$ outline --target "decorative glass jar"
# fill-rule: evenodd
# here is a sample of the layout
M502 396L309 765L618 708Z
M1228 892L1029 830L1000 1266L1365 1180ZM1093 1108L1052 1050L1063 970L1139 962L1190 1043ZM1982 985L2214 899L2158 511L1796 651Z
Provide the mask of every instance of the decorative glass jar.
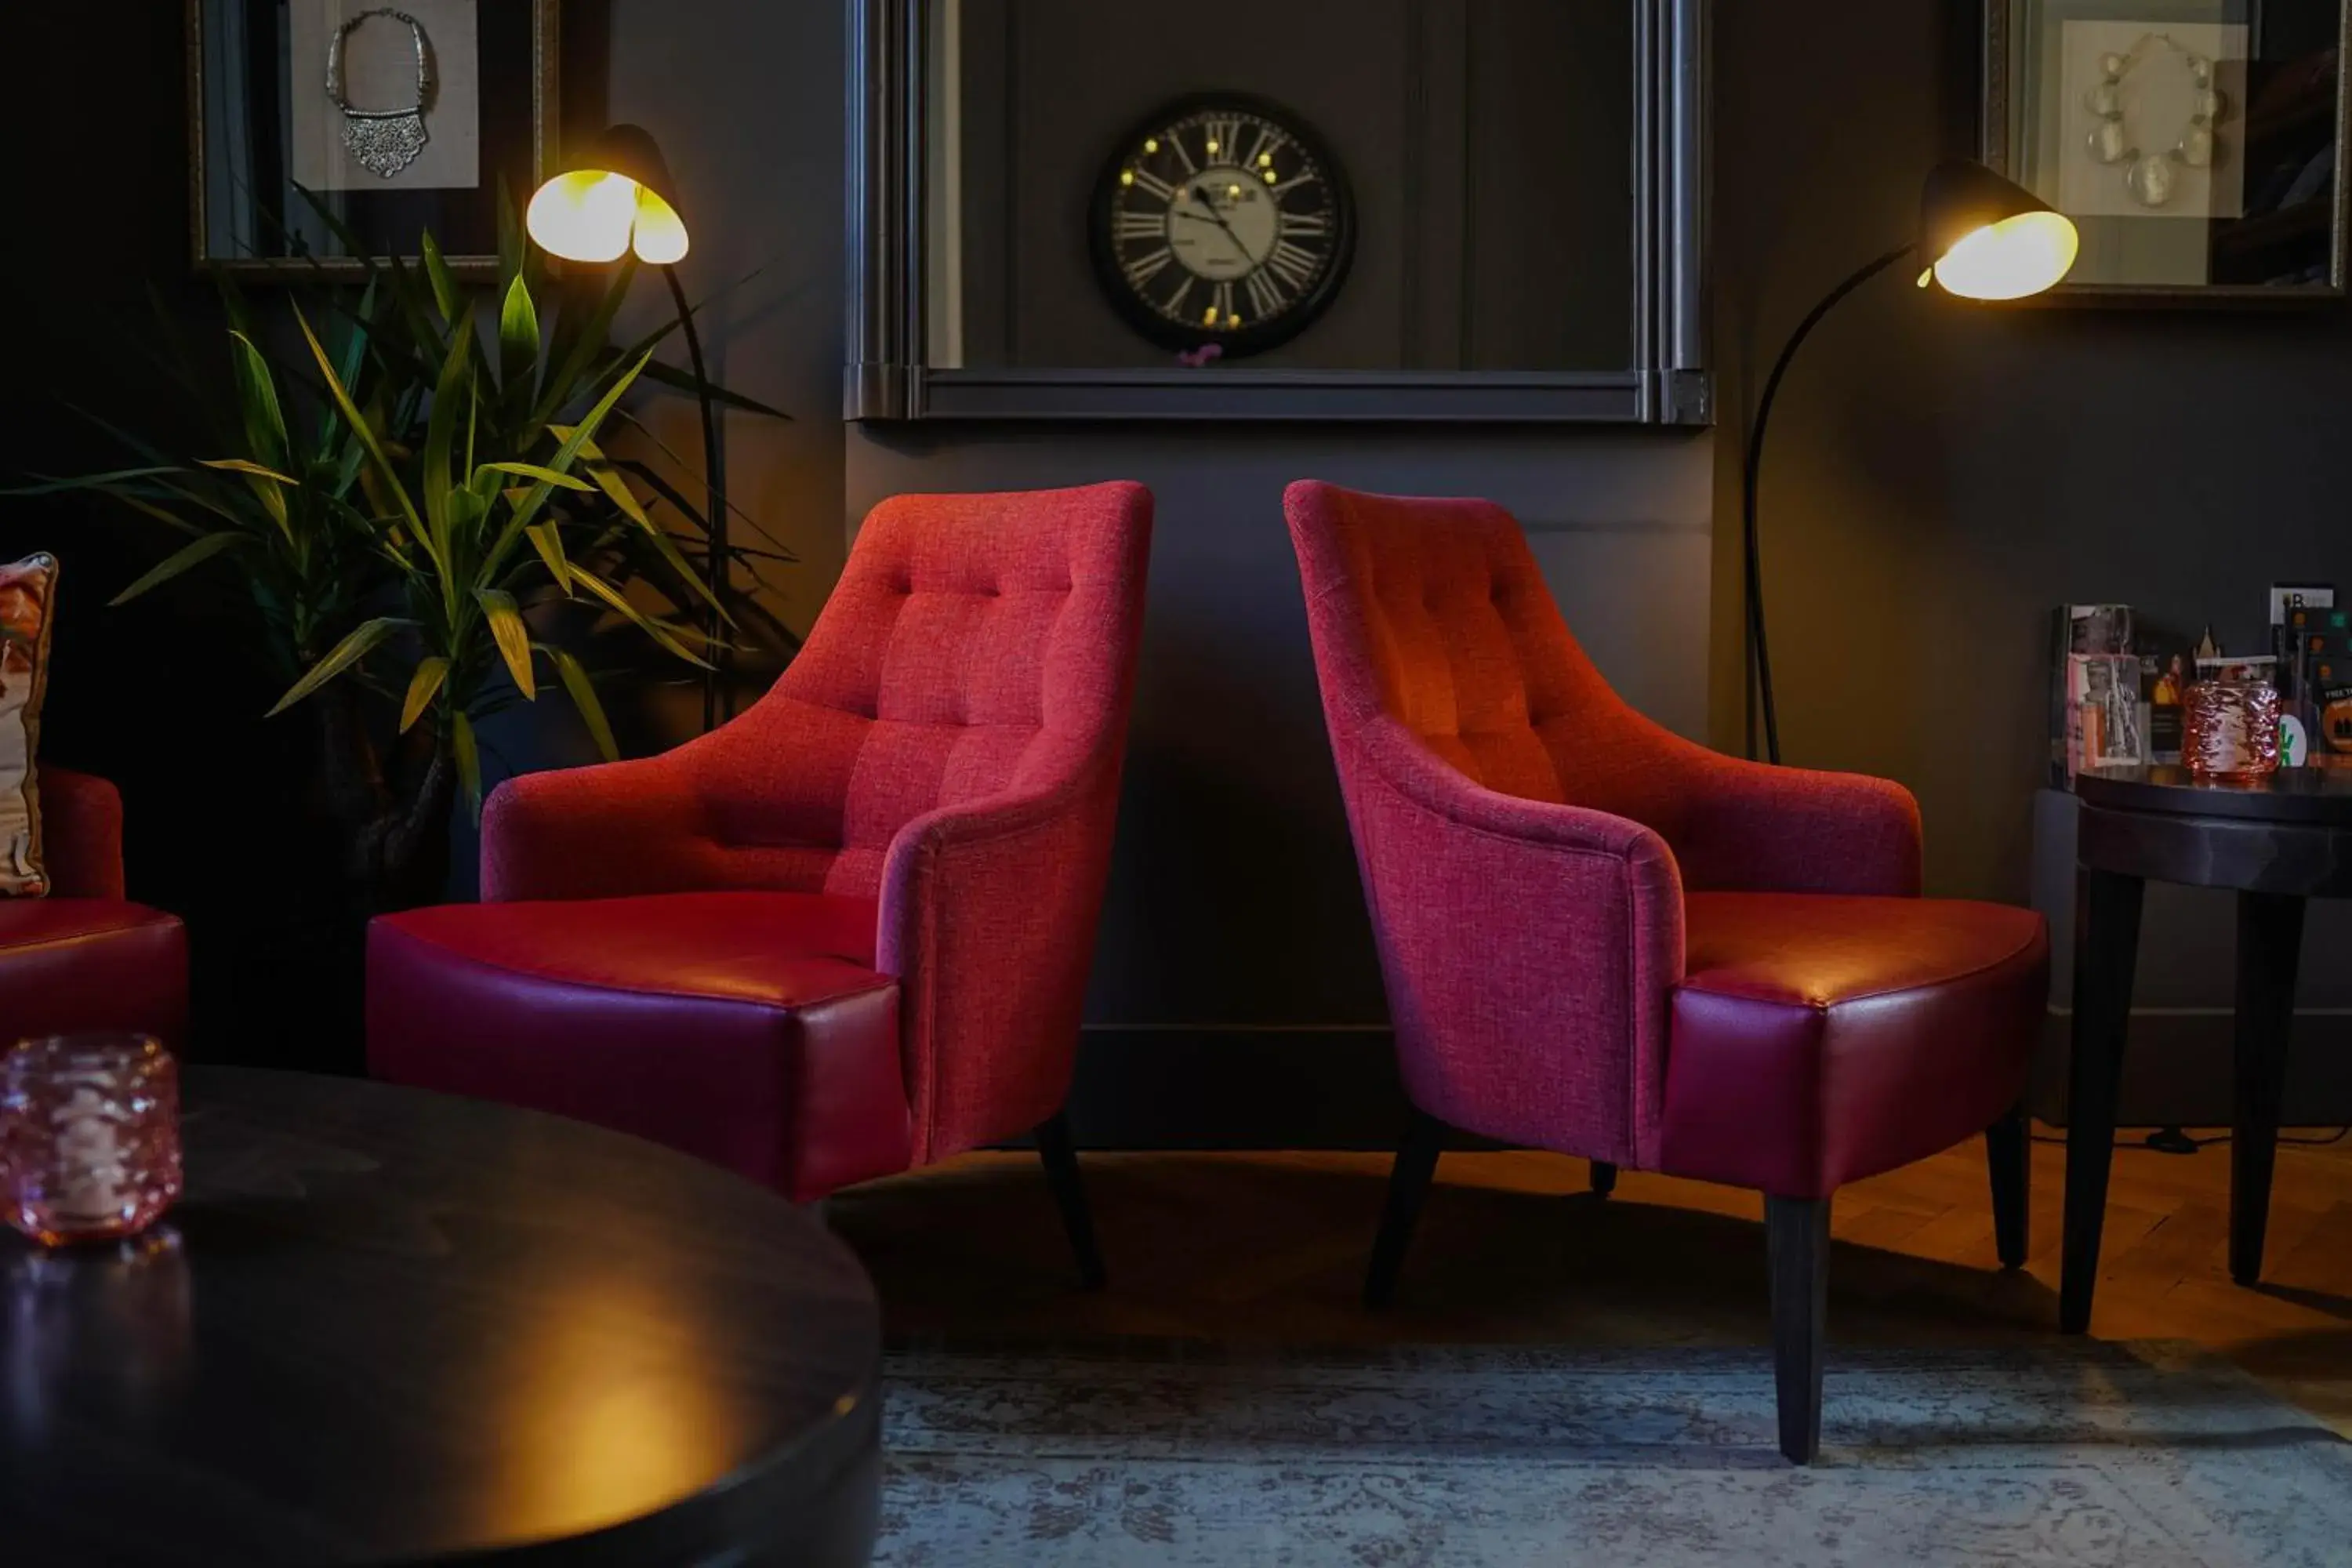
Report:
M136 1235L153 1223L179 1197L183 1185L176 1068L173 1058L154 1037L137 1035L85 1035L26 1040L0 1058L0 1194L7 1224L47 1246Z
M2270 776L2279 766L2280 705L2277 689L2266 680L2211 679L2192 684L2184 696L2183 762L2199 779L2221 782L2254 782Z

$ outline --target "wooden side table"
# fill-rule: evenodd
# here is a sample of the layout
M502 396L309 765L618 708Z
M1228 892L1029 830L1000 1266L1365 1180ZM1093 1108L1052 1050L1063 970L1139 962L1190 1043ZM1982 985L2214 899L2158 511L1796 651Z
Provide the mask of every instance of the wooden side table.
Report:
M2095 770L2081 776L2075 968L2061 1308L2062 1331L2083 1333L2090 1321L2113 1148L2118 1082L2130 1012L2144 885L2147 879L2234 889L2238 895L2230 1271L2239 1284L2252 1284L2260 1275L2306 898L2352 898L2352 770L2294 769L2251 786L2200 784L2178 766Z

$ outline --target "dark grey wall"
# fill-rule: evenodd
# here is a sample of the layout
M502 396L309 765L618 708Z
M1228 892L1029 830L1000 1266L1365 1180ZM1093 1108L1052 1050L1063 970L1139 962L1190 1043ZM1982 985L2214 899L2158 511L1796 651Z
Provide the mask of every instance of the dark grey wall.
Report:
M1084 0L964 0L961 10L966 365L1156 365L1171 357L1130 331L1104 300L1090 267L1086 219L1096 180L1122 137L1163 103L1212 88L1281 102L1319 131L1348 175L1360 218L1354 266L1329 311L1299 338L1255 363L1332 368L1624 370L1632 356L1632 0L1260 0L1236 27L1177 24L1158 9Z

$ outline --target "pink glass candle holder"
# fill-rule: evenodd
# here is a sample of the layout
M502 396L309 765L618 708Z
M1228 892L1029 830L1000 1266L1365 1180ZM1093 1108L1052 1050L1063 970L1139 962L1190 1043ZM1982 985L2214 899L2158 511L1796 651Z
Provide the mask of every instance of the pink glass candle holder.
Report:
M0 1193L8 1224L27 1236L50 1246L131 1236L150 1226L180 1196L183 1185L176 1064L159 1041L144 1035L57 1037L24 1041L0 1059Z
M2268 777L2279 767L2279 698L2276 689L2265 680L2206 680L2192 685L2184 695L2184 763L2201 780L2222 782L2253 782Z

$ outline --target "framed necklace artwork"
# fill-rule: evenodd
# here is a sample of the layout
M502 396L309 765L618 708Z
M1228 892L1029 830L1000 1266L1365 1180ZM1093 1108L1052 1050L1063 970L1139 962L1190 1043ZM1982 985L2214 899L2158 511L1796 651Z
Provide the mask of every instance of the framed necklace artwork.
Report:
M519 204L553 166L558 0L286 0L273 7L229 0L187 0L192 256L200 268L242 274L311 276L355 272L366 256L413 256L427 229L460 275L481 276L495 271L501 189Z
M2352 7L2343 0L2250 5L2241 0L1986 0L1984 159L2075 222L2082 246L2074 269L2045 303L2271 304L2341 300L2345 290L2347 232L2343 163L2347 139L2346 47Z

